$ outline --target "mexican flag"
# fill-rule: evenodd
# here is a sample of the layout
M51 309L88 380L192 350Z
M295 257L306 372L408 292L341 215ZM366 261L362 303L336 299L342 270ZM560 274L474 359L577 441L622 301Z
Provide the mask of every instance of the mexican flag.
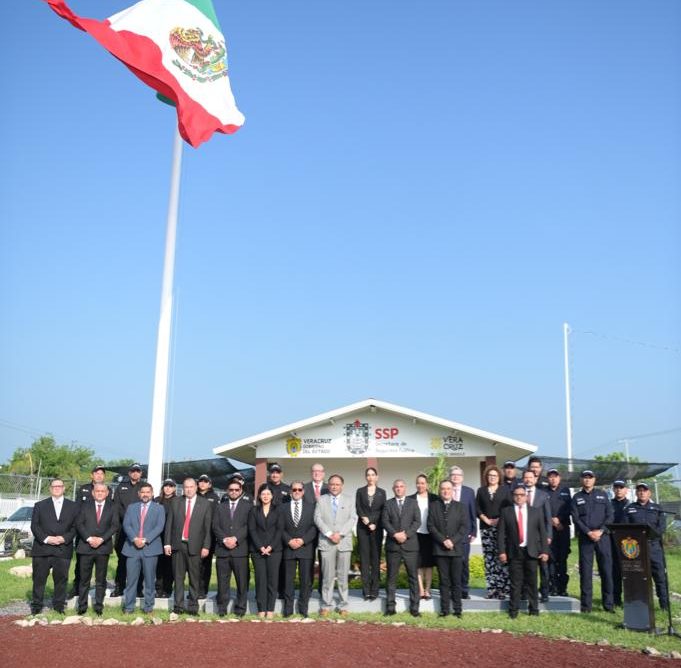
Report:
M225 42L211 0L143 0L104 20L82 18L74 14L63 0L46 0L55 12L76 27L88 33L113 55L120 60L140 79L176 105L179 133L191 145L196 147L211 137L214 132L233 133L244 123L244 117L237 108L230 86Z

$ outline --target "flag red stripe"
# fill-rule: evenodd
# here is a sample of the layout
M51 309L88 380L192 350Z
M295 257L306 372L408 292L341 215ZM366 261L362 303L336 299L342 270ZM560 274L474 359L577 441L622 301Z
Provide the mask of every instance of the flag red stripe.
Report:
M108 20L102 21L79 17L61 0L46 0L51 8L60 16L76 27L86 32L123 63L141 80L155 90L175 103L180 134L189 144L195 147L208 140L214 132L229 134L236 132L240 126L229 124L225 125L187 94L176 79L163 65L161 51L157 44L149 38L127 31L116 31L111 28Z

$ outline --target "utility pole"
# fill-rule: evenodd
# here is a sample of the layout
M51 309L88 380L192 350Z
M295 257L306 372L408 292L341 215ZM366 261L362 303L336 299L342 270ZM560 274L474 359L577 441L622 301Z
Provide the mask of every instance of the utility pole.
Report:
M565 387L566 417L566 435L567 445L568 471L573 472L572 454L573 452L572 443L572 432L571 409L570 386L569 357L569 340L570 328L568 323L563 323L564 343L564 365Z

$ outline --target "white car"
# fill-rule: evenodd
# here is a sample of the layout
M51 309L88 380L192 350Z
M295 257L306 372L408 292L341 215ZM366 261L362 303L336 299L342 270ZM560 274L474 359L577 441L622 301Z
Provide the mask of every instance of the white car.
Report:
M0 553L11 554L15 552L20 547L28 550L32 547L33 539L33 535L31 531L31 523L34 501L29 501L12 513L6 520L0 521Z

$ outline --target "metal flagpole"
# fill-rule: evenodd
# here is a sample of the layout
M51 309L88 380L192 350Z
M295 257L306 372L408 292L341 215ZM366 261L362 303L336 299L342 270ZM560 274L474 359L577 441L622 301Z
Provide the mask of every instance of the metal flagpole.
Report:
M570 329L568 322L563 324L564 340L564 365L565 387L566 415L566 431L567 445L568 471L572 472L573 468L572 457L572 434L571 411L570 386L569 365L569 351L568 340Z
M170 191L167 218L165 253L158 332L152 413L147 479L153 486L155 494L160 494L161 488L166 419L172 316L175 255L183 141L176 126L174 140Z

